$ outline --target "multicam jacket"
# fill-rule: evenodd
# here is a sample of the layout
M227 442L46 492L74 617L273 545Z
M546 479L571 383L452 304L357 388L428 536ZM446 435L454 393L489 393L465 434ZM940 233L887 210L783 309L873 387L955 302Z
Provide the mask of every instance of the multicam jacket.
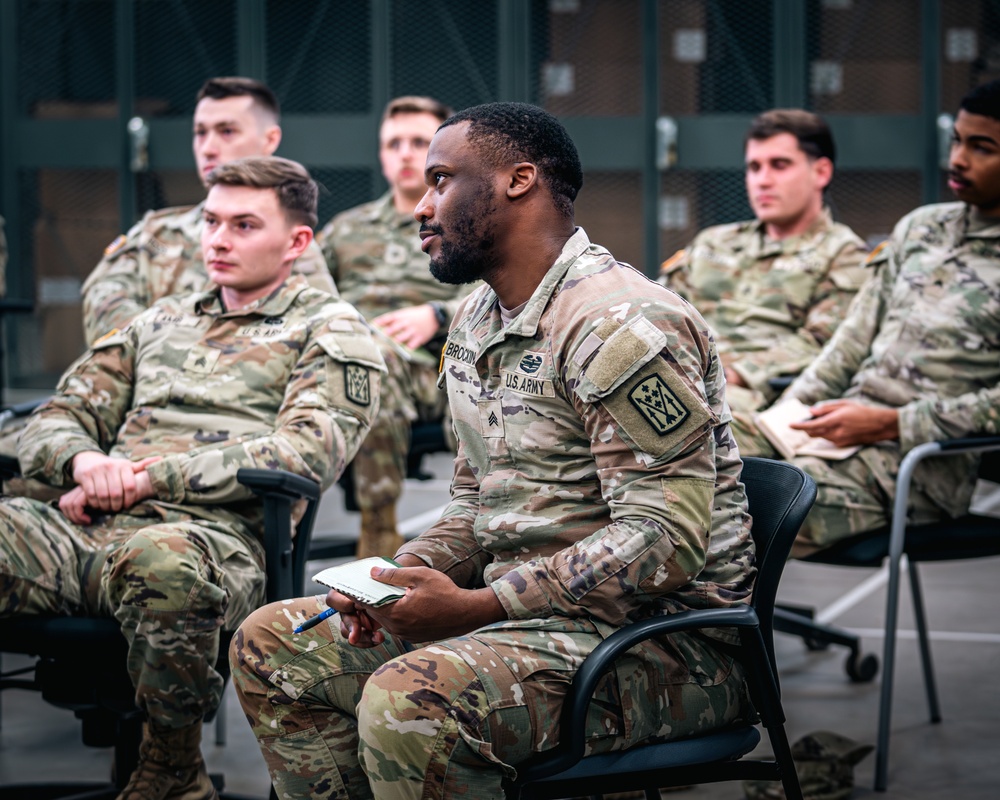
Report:
M878 445L905 453L920 443L947 438L1000 433L1000 218L987 219L962 202L924 206L908 214L897 225L890 239L871 257L880 274L859 295L847 318L818 358L787 390L805 403L842 397L877 406L899 409L899 441ZM976 476L974 456L927 460L919 466L914 478L926 494L953 517L967 511ZM957 466L955 458L965 458L965 463Z
M468 298L449 334L442 366L459 443L451 502L436 525L399 551L415 554L465 587L491 586L511 619L527 625L555 616L592 618L606 632L628 620L685 608L725 606L744 602L752 588L753 552L737 450L729 431L722 369L705 322L690 305L615 259L578 228L520 314L504 329L495 292L483 285Z
M767 386L770 379L798 373L813 360L844 318L851 300L870 274L863 268L866 255L865 243L849 228L833 221L826 208L805 233L778 241L766 236L763 223L755 221L716 226L702 231L687 249L665 262L661 269L661 282L689 300L704 316L715 333L723 363L739 374L749 386L772 400L776 393Z
M157 498L130 510L129 514L154 516L162 505L197 517L227 521L236 518L255 526L260 520L259 503L235 480L238 467L283 469L315 479L326 489L355 454L377 410L380 375L385 367L365 321L347 304L309 286L302 276L293 276L269 296L243 309L225 311L217 291L164 298L125 328L105 335L62 376L55 395L32 416L20 440L18 454L24 475L57 486L72 486L68 468L78 452L97 450L136 461L155 455L163 458L147 468Z
M125 234L118 237L107 246L102 259L83 284L84 330L87 342L91 343L115 328L123 328L137 315L164 296L203 291L209 283L201 252L202 203L192 207L177 207L150 211ZM312 244L295 263L292 272L304 275L312 286L336 296L337 291L317 244Z

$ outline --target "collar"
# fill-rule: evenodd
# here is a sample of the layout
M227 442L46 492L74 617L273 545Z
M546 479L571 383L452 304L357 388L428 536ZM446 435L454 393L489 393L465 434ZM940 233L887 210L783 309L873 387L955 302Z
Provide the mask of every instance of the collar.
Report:
M1000 218L984 216L977 207L965 204L962 217L961 235L965 238L976 238L993 239L1000 238Z
M387 193L371 203L364 217L367 221L380 223L388 227L403 228L418 224L412 214L400 214L394 206L391 189Z
M211 282L205 291L191 295L185 302L193 314L223 317L256 316L283 316L295 302L300 293L310 287L303 275L293 273L289 278L270 294L243 308L232 310L224 310L221 298L221 289Z
M541 317L566 275L580 257L592 245L583 228L577 227L573 235L568 239L553 266L549 269L526 303L523 309L503 331L504 336L511 335L532 337L536 335ZM481 307L482 311L479 318L495 310L499 320L499 301L495 292L488 287Z
M759 220L754 220L753 227L756 233L754 240L756 250L753 255L758 258L793 253L802 250L804 245L828 233L833 226L832 212L828 206L824 205L820 213L807 229L800 234L778 240L770 238L766 233L765 223Z

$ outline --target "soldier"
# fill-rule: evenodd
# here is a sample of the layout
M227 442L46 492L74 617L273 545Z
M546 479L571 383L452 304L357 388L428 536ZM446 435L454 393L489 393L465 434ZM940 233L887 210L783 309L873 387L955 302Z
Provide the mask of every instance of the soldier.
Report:
M283 468L330 486L353 456L376 411L382 361L365 321L353 308L291 274L293 262L312 242L317 187L300 164L272 156L231 161L211 173L201 241L211 285L205 292L164 298L121 330L106 334L64 374L54 396L31 417L17 453L26 477L62 491L57 507L26 496L0 498L0 614L85 614L116 617L129 644L129 669L146 722L138 767L118 800L199 800L218 797L206 773L199 749L202 717L218 708L224 680L215 670L221 629L230 630L265 597L260 503L235 480L239 467Z
M769 404L778 395L768 382L780 376L797 374L813 360L844 316L852 298L864 282L865 244L851 229L832 220L830 209L824 205L824 193L834 176L835 146L829 127L819 116L800 109L775 109L754 118L745 138L746 189L756 219L704 229L685 250L680 251L661 265L661 283L674 289L698 308L713 329L726 372L727 398L735 415L748 414Z
M358 606L334 591L325 600L341 614L296 636L293 627L325 606L321 596L263 607L245 621L230 647L234 683L281 798L502 798L501 779L534 753L553 746L563 694L584 657L608 635L630 621L683 609L740 605L753 587L753 551L737 449L729 431L722 367L704 321L689 304L614 258L573 225L573 206L583 176L575 147L558 120L535 106L496 102L457 113L440 127L430 146L425 174L429 188L415 211L434 276L448 284L485 280L460 308L445 346L443 374L459 440L450 503L435 526L397 551L399 567L371 571L382 582L406 587L406 596L387 607ZM711 638L683 634L639 646L599 691L588 745L598 752L625 747L651 736L679 737L725 725L747 712L741 670Z
M471 289L438 282L430 273L428 257L422 252L413 211L424 191L423 172L428 144L439 124L449 116L452 110L433 98L410 96L390 100L384 112L379 133L379 158L389 191L379 199L344 212L333 218L316 237L343 297L386 335L378 340L389 370L384 381L379 415L352 465L356 501L362 515L358 556L392 555L403 542L397 528L396 505L403 489L412 422L440 420L445 412L446 398L436 385L443 338L461 300Z
M791 426L841 446L862 446L856 454L840 462L800 457L794 461L813 476L818 485L818 497L793 549L793 555L804 556L846 537L888 525L900 460L915 445L935 440L1000 432L1000 168L1000 80L976 88L963 99L954 127L949 162L948 185L960 201L917 208L898 223L891 237L872 257L880 272L859 294L846 319L817 359L787 390L788 395L810 405L812 419ZM967 512L976 477L975 456L959 456L949 459L933 459L918 466L910 496L911 521L921 523ZM739 430L739 443L755 438L754 448L765 453L770 446L755 430Z
M102 259L82 287L86 343L92 343L112 329L125 327L132 319L157 300L168 295L201 291L208 282L200 248L200 233L204 204L150 211L124 235L120 235L106 247ZM193 150L200 179L205 186L211 170L235 158L272 155L281 141L278 101L273 92L261 82L245 77L220 77L210 79L199 89L194 117ZM317 245L312 242L295 264L294 271L303 274L312 286L335 295L336 289Z

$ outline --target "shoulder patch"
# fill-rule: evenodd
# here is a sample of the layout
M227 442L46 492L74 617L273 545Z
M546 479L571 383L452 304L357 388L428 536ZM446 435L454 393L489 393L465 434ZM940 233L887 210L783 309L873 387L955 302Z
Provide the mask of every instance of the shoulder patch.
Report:
M110 257L120 250L127 242L127 238L124 234L120 234L104 249L103 253L105 257Z
M870 252L865 260L865 265L872 264L879 260L879 256L890 240L886 239L881 242Z
M653 373L636 383L628 393L629 400L643 418L648 422L655 432L661 436L665 435L684 423L691 413L684 403L659 374Z
M371 394L369 374L369 370L358 364L349 362L344 365L345 375L345 394L349 400L358 405L367 407L371 402Z
M660 269L660 274L663 275L667 274L677 267L684 258L686 250L682 249L676 252L662 263Z

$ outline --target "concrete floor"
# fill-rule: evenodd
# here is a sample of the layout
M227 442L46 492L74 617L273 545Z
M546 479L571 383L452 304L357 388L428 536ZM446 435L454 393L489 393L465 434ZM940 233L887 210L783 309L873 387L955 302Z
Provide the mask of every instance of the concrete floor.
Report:
M995 559L922 567L944 722L929 724L907 596L903 604L892 730L889 791L881 795L872 790L874 756L869 756L857 767L855 797L918 800L941 798L984 800L1000 797L1000 685L990 670L1000 667L1000 627L992 607L1000 598L995 579ZM879 683L851 684L843 672L844 650L807 652L799 640L779 635L775 638L790 741L817 729L833 730L861 742L875 743ZM52 708L32 693L9 690L2 698L2 728L0 732L0 784L21 783L37 777L50 780L75 777L104 778L109 772L110 752L85 748L80 742L79 725L70 712ZM779 598L787 602L812 606L832 617L827 620L862 632L866 650L881 655L885 584L878 570L851 570L792 562L787 566ZM215 745L213 728L206 728L204 752L210 771L224 773L227 791L253 798L267 799L269 788L265 767L231 690L226 693L227 744ZM436 517L436 511L446 501L450 459L437 455L427 463L438 479L426 482L408 482L399 518L416 532ZM357 515L343 512L339 489L333 488L324 500L316 531L357 531ZM738 783L702 785L664 796L681 800L736 800L743 795ZM8 656L3 667L14 666L15 660ZM322 592L316 584L307 591Z

